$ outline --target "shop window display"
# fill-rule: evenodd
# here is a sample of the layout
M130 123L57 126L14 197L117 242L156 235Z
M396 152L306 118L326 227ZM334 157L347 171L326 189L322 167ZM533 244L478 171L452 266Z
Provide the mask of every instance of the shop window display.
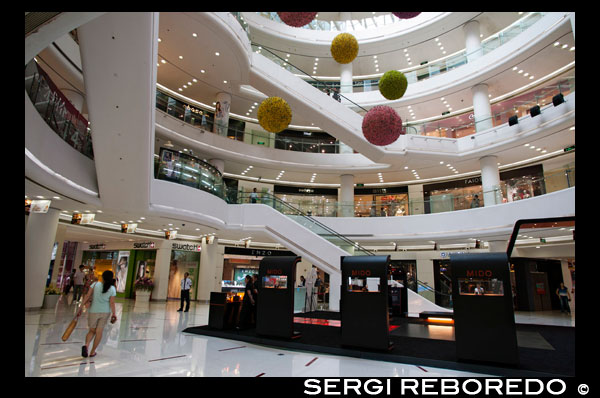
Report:
M187 271L192 282L192 291L195 292L197 284L197 276L200 259L200 253L196 252L178 251L172 251L171 258L167 298L170 299L180 299L181 293L181 281Z

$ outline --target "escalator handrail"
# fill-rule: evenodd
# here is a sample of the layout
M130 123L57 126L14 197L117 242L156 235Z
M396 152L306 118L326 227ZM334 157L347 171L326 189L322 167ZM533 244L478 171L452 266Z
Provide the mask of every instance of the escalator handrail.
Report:
M357 243L342 235L313 218L302 211L296 208L290 204L275 196L269 193L262 193L263 199L266 195L266 197L282 205L287 208L292 210L312 223L320 227L328 232L332 235L339 238L355 248L368 254L369 255L374 255L376 254L364 248Z

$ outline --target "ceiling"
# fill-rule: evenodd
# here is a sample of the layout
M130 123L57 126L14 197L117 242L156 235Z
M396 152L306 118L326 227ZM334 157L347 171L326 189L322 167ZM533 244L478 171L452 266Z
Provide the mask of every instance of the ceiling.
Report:
M240 94L239 87L243 73L234 61L235 54L219 45L219 38L183 13L161 13L159 21L159 65L157 73L157 82L192 99L211 105L220 91L232 93L232 113L243 115L250 111L250 117L256 117L256 99ZM240 232L224 232L185 221L105 209L100 213L97 208L62 196L26 179L25 190L30 199L41 196L52 200L52 207L66 212L69 217L75 210L95 212L97 221L116 226L122 221L136 221L139 229L157 231L177 227L180 235L198 236L211 233L226 239L242 239L248 237ZM449 173L447 164L425 159L411 158L404 164L382 174L385 183L418 183L431 178L455 177L481 169L476 159L451 163L460 174ZM537 79L574 61L574 51L568 50L575 45L572 32L568 31L556 39L562 44L548 46L516 66ZM530 81L510 68L501 72L487 81L492 99L521 87ZM415 119L410 116L405 104L397 110L404 121L416 121L438 115L447 110L441 100L411 104ZM516 13L482 13L478 18L484 38L500 30L521 16ZM104 241L123 240L123 233L113 232L68 225L66 235L74 240ZM546 149L549 154L574 144L574 131L566 130L530 144ZM413 66L425 61L441 57L439 48L433 39L409 48ZM501 170L504 165L529 159L537 155L520 145L497 153ZM380 71L409 67L402 49L378 56ZM464 48L463 30L458 27L438 37L449 55ZM447 94L446 99L454 111L472 106L470 89ZM353 66L354 75L375 74L373 57L358 57ZM275 180L282 169L255 166L246 176ZM339 184L339 170L319 170L315 184ZM339 76L339 66L330 59L319 59L318 75ZM286 170L285 181L310 186L311 175L301 171ZM300 67L312 70L314 59L307 54L290 54L289 61ZM380 184L376 171L355 174L355 183ZM225 160L225 172L237 176L249 166L245 163ZM300 115L295 112L291 124L307 126L311 124L310 115ZM54 70L48 71L53 78L60 79L66 75L57 64L53 64ZM556 163L562 165L574 162L574 153L559 158ZM275 242L267 236L251 236L254 241ZM202 158L211 156L193 147L195 156ZM417 169L421 181L417 181L412 174L413 169ZM465 239L448 239L447 243L462 243ZM157 149L163 138L157 134ZM390 243L386 242L369 242L369 245ZM176 149L185 149L175 141Z

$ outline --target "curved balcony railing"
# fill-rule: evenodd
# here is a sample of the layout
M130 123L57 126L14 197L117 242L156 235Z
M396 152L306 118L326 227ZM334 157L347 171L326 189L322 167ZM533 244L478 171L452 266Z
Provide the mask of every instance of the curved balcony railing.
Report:
M377 200L373 201L363 200L357 197L353 202L340 202L334 199L317 196L303 198L293 197L286 197L285 202L297 210L310 216L327 217L340 217L344 215L350 215L356 217L379 217L406 216L416 214L431 214L450 211L466 210L477 207L484 207L487 200L494 204L501 204L530 198L563 189L575 186L575 165L572 164L563 169L548 173L543 177L530 176L532 177L513 178L502 181L500 185L485 191L481 189L469 189L469 193L453 192L448 190L440 191L433 191L428 197L421 199L410 198L407 194L395 194L383 195ZM240 190L235 199L235 203L249 203L250 193ZM269 193L258 193L257 203L271 204L273 195ZM283 195L277 194L274 196L281 200Z
M457 52L429 62L425 62L419 65L398 70L404 73L409 83L414 83L449 71L468 63L468 58L473 54L484 55L508 42L526 30L543 17L547 13L541 12L530 12L504 29L482 40L480 49L467 53L466 49ZM340 89L340 83L339 79L325 81L321 79L317 81L310 79L303 74L298 72L281 58L281 61L275 61L281 66L320 89ZM378 90L378 83L383 73L377 73L367 77L353 79L352 86L352 92L358 92ZM240 13L232 13L238 20L244 29L249 32L247 23L243 19ZM311 55L293 54L298 57L306 57L311 59L315 57ZM263 49L268 48L256 43L253 51L259 51L258 45ZM425 43L418 43L405 49L410 52L412 47ZM258 13L262 14L276 14L272 19L278 19L277 13ZM279 50L272 48L267 49L276 54ZM364 58L372 58L370 54L369 56L358 56L357 59Z
M94 160L91 131L89 127L89 123L58 88L43 69L33 59L25 66L25 89L34 106L40 115L58 136L59 136L72 147L90 159Z
M403 21L390 13L385 13L387 14L353 20L348 24L344 21L331 21L319 20L317 16L312 22L300 28L310 30L333 31L338 31L343 32L349 30L367 29L372 27L383 26ZM281 23L283 23L277 13L278 12L257 12L255 13L261 16Z

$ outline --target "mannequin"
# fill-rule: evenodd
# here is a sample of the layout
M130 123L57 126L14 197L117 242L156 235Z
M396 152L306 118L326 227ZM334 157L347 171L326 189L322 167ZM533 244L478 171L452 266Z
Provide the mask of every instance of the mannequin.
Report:
M307 276L305 285L306 287L305 312L311 312L316 310L317 306L317 295L318 287L315 286L315 282L317 279L317 271L316 266L313 265Z

